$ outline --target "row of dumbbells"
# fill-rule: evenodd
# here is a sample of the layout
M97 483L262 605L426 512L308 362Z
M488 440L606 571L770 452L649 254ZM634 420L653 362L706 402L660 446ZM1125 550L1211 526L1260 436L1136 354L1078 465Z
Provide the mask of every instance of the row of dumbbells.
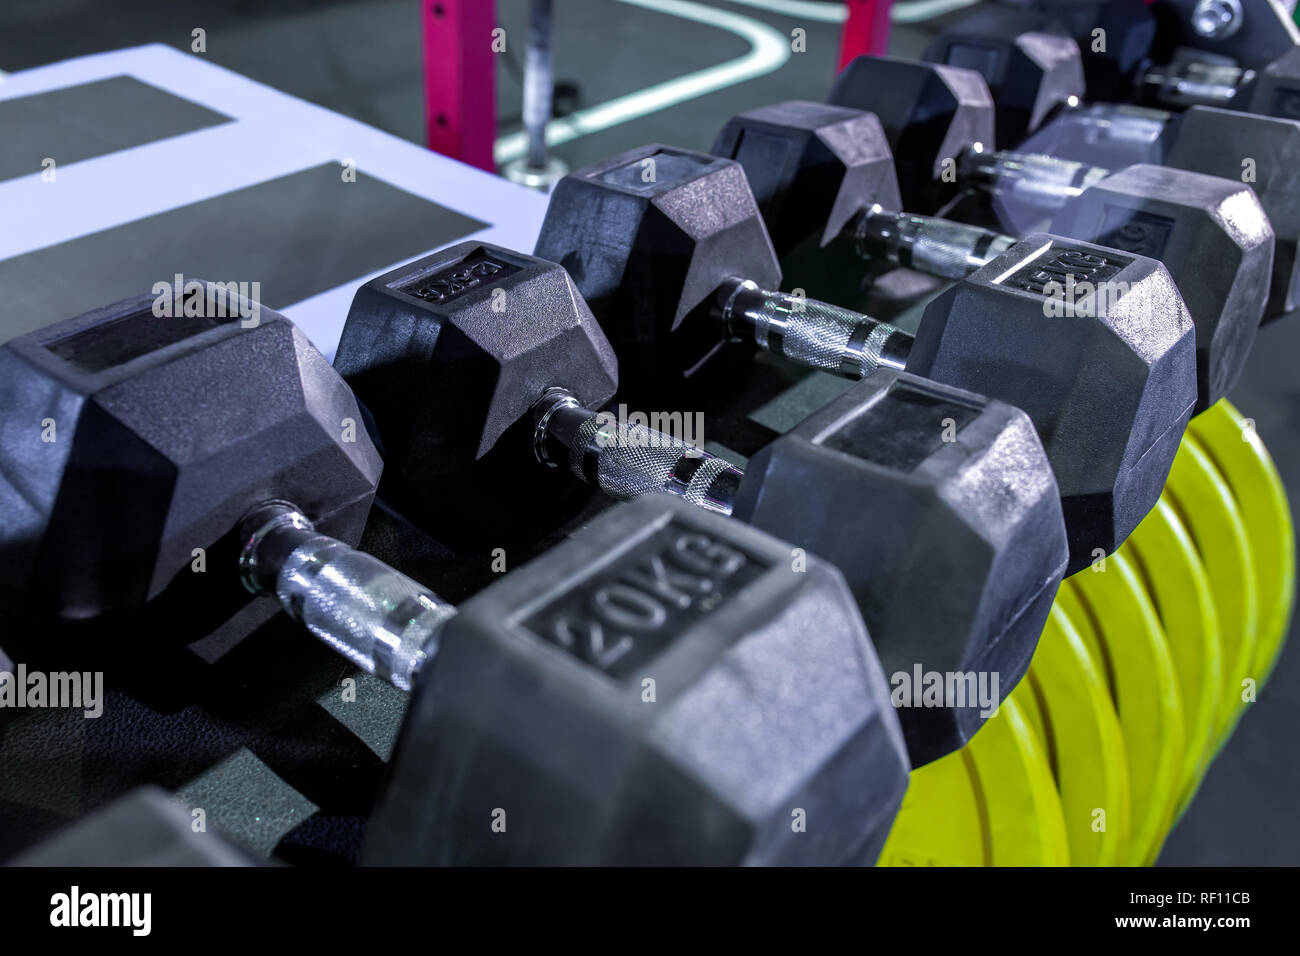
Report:
M374 280L356 296L335 363L362 396L388 461L388 500L440 531L437 513L538 506L521 492L518 467L553 463L621 499L667 490L702 508L672 507L661 495L601 520L549 555L481 593L458 615L423 587L352 548L379 476L379 458L364 440L347 442L345 426L363 418L346 385L289 323L266 310L256 330L204 318L158 320L148 296L18 339L5 348L6 379L16 384L14 426L73 413L75 436L67 458L32 436L5 442L13 474L58 475L46 510L5 545L19 596L33 610L83 617L159 598L198 546L213 547L234 528L245 587L270 596L348 658L405 689L429 686L412 710L371 840L377 859L659 859L844 860L871 857L886 834L908 768L956 748L979 726L975 707L902 710L912 754L903 755L877 652L896 670L913 665L998 672L1008 690L1025 670L1068 556L1057 482L1029 419L1017 410L958 389L882 369L766 450L763 466L745 472L663 436L610 425L595 412L614 393L614 353L566 272L546 261L469 242ZM766 772L792 786L839 827L830 843L784 839L767 848L699 839L717 805L680 807L682 779L648 784L640 761L660 734L682 777L722 775L710 790L731 797L736 833L766 840L740 807ZM577 762L609 787L569 825L528 820L529 847L496 840L468 819L493 788L535 793L543 816ZM839 572L789 546L704 512L736 513L765 529L812 499L827 521L798 529L800 547L833 557ZM170 496L129 474L158 472L160 463L118 459L131 432L138 442L186 463ZM1190 323L1175 305L1184 397L1177 434L1195 395ZM663 669L655 714L624 725L642 672ZM864 508L876 520L872 537L844 536L844 520L862 521ZM514 734L550 738L520 766ZM556 742L585 725L595 735L578 754ZM627 812L611 844L585 832ZM451 474L462 489L454 510L434 490ZM785 827L793 792L778 786L780 833ZM625 788L652 790L641 809L626 806ZM1174 304L1178 298L1158 264L1144 263L1141 274L1162 279ZM1111 507L1089 523L1114 539ZM780 353L786 352L805 333L787 328ZM724 313L715 347L734 336ZM876 645L867 642L860 614L872 618ZM221 467L228 454L247 455L240 468ZM854 379L875 368L839 366ZM508 702L527 687L528 708ZM220 604L220 585L201 598Z
M888 125L867 112L789 103L736 118L710 155L652 146L575 173L557 189L534 257L469 242L369 282L355 298L333 368L287 322L265 309L257 330L209 320L156 319L146 297L56 326L5 346L7 497L15 507L1 554L25 613L86 617L152 603L177 586L223 607L239 603L231 587L183 581L192 550L233 539L245 588L271 597L344 656L406 689L418 689L368 846L374 861L668 860L845 862L875 857L897 806L907 771L962 745L980 725L977 707L892 709L883 675L913 668L998 672L1004 694L1024 673L1062 575L1114 550L1156 502L1190 413L1215 401L1235 378L1264 309L1274 232L1249 188L1192 172L1165 193L1111 176L1103 220L1087 226L1090 189L1070 199L1071 235L1000 236L984 228L900 213ZM552 552L476 596L457 614L425 587L353 549L374 493L435 533L449 534L546 506L557 482L521 472L543 463L619 498L649 498L604 517ZM861 383L739 468L659 433L598 414L616 393L651 401L693 382L727 390L754 348ZM781 288L779 251L804 246L937 271L960 282L928 307L917 334ZM1145 223L1161 205L1169 251L1226 247L1236 259L1171 271L1135 251L1091 243L1117 215ZM519 841L493 839L490 808L523 799ZM1093 299L1054 316L1052 287L1091 282ZM72 418L72 442L40 443L39 422ZM1197 282L1215 285L1190 316L1183 301ZM641 683L653 673L658 701L647 709ZM924 66L930 84L954 71ZM708 513L743 517L757 532ZM823 823L792 828L791 814Z
M1300 152L1294 119L1300 118L1300 32L1273 0L1208 4L1236 9L1221 33L1213 16L1203 20L1210 37L1197 32L1197 3L1165 0L1150 6L1119 0L1080 4L1033 0L1027 4L983 5L939 34L919 61L861 57L838 77L828 102L877 113L898 159L902 201L911 212L951 211L961 216L983 216L1017 233L1048 222L1079 193L1114 172L1137 166L1164 166L1159 176L1149 170L1140 189L1153 190L1175 170L1198 172L1250 184L1272 220L1278 243L1267 317L1275 318L1296 307L1296 246L1300 217L1291 173ZM1175 47L1194 56L1228 57L1253 78L1238 95L1188 81L1180 102L1203 101L1179 113L1124 104L1133 87L1151 88L1151 62L1164 62ZM1158 258L1196 257L1194 249L1171 249L1159 209L1143 217L1121 216L1100 225L1111 241Z
M536 562L512 572L456 612L429 590L354 548L378 481L381 459L364 430L347 434L364 417L345 381L288 321L263 308L256 329L205 318L158 319L149 295L11 341L0 353L11 406L6 418L6 499L20 519L6 524L7 611L77 618L202 606L239 611L232 582L269 597L356 664L416 693L383 803L369 829L374 860L649 860L841 862L875 857L895 812L910 766L957 747L978 727L978 706L914 711L916 757L908 759L883 673L861 617L872 606L914 659L999 673L1010 686L1024 672L1068 553L1055 480L1025 414L954 388L887 371L866 380L768 452L803 475L783 492L770 469L745 472L669 438L608 425L576 399L595 385L597 408L614 392L611 348L565 272L543 260L469 242L372 281L356 296L336 365L376 399L367 409L399 489L434 488L459 454L479 460L458 477L463 492L446 513L494 507L491 472L514 462L497 511L538 507L522 469L553 463L617 497L644 499L615 509ZM865 504L879 519L871 539L848 540L830 523L792 545L724 517L742 496L785 495L790 508L812 500L855 521ZM919 620L907 621L890 588L935 573L964 583L915 606ZM500 840L473 819L499 805L513 806L512 839ZM412 417L395 421L369 380L410 387L403 407ZM232 556L227 573L187 574L195 547ZM789 825L794 812L822 821L810 840ZM194 639L182 620L152 620L177 640ZM59 442L41 441L41 422L63 428ZM653 707L641 697L647 677L657 686ZM498 409L501 433L484 440ZM813 555L838 554L842 571Z
M1198 105L1300 119L1300 34L1293 21L1293 4L1284 5L1273 0L1156 0L1152 4L1127 0L998 0L981 4L940 31L920 57L925 61L977 70L985 76L998 101L999 127L1003 144L1019 142L1063 112L1079 109L1085 100L1130 106L1181 109Z

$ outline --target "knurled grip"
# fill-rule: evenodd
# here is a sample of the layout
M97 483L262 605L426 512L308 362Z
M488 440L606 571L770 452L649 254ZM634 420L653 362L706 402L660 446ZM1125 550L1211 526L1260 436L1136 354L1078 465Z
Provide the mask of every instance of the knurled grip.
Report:
M1204 63L1193 61L1151 69L1141 79L1143 90L1158 102L1182 109L1195 105L1203 105L1227 108L1238 95L1241 89L1255 77L1255 71L1237 65Z
M857 218L854 237L858 255L868 259L878 259L935 276L955 280L965 278L1014 245L1015 238L990 230L939 218L875 210Z
M1040 154L1001 151L994 153L968 153L963 159L961 174L963 180L980 186L995 196L1008 198L1049 213L1058 211L1088 188L1110 174L1110 170L1088 164Z
M1100 146L1116 144L1142 145L1158 141L1168 128L1170 114L1165 111L1130 105L1094 104L1063 112L1053 123L1065 127L1071 127L1083 134L1081 138L1092 144Z
M607 413L590 415L577 429L569 446L569 467L583 481L594 484L613 499L629 500L649 494L667 492L678 496L697 506L724 514L731 514L737 487L744 474L731 463L666 434L639 424L622 421Z
M748 280L733 279L720 292L722 317L729 335L736 340L751 341L763 348L805 366L830 372L851 379L862 379L881 367L904 368L911 337L895 327L850 310L817 300L763 289Z
M326 535L315 532L310 522L293 507L275 502L253 513L243 524L245 545L240 558L241 579L252 593L274 595L283 609L323 642L362 669L386 680L402 690L409 691L419 670L435 652L440 629L456 610L434 593L374 557Z

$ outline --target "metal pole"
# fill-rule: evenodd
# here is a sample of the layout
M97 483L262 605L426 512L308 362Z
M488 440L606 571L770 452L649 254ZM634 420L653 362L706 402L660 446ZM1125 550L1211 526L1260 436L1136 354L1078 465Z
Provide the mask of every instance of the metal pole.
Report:
M525 156L506 165L501 173L508 179L546 192L567 173L567 166L556 158L549 156L545 139L547 126L552 117L553 91L553 77L551 48L552 0L532 0L523 81L523 124L527 139L527 151Z
M523 118L528 137L528 164L534 170L544 170L547 160L547 148L545 140L546 127L551 117L553 84L551 52L551 28L552 0L533 0L530 13L530 22L524 76L523 101Z

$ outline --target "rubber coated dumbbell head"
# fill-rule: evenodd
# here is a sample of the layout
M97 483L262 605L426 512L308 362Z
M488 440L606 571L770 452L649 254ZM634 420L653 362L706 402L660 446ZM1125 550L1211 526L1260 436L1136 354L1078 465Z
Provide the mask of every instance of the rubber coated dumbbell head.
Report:
M900 207L887 138L875 114L846 107L803 101L789 101L732 117L714 145L714 152L740 162L745 169L790 282L809 286L835 302L848 302L873 270L890 268L891 262L934 275L959 278L1013 242L1011 237L955 223L927 222L925 238L909 244L905 254L891 258L888 235L882 238L873 217L897 214ZM827 148L800 150L811 128L818 131ZM792 158L775 174L769 159L782 145ZM826 150L834 150L834 160L826 159Z
M891 212L902 209L893 156L884 128L875 114L811 101L790 101L757 108L730 118L713 144L713 154L740 162L769 230L778 256L784 261L804 236L813 236L818 247L829 244L854 217L874 203Z
M1009 405L913 376L882 369L752 457L738 496L736 515L792 543L805 545L841 568L865 618L886 675L913 681L915 671L974 675L1004 698L1025 673L1066 566L1068 550L1057 484L1031 420ZM962 747L988 717L971 684L969 697L937 707L906 706L898 711L914 767ZM792 509L789 502L808 498L813 507Z
M1179 169L1134 166L1086 189L1056 217L1052 232L1156 258L1166 263L1196 322L1202 356L1201 409L1218 400L1236 379L1264 310L1273 251L1273 230L1249 185ZM872 145L869 154L888 147L873 115L845 107L790 101L732 118L714 150L742 163L752 184L759 183L764 191L756 194L778 251L825 247L823 254L829 258L837 248L848 260L876 253L855 230L853 210L892 209L893 194L875 177L824 174L824 162L793 163L777 175L765 175L778 142L789 142L791 154L807 136L806 127L820 125L849 132ZM945 250L940 221L934 221L915 266L923 271L950 264L958 275L974 261L990 258L989 248L953 241ZM846 150L836 169L852 164L852 150ZM984 239L1011 240L986 232ZM782 214L793 205L798 215ZM839 271L851 271L848 262Z
M1029 3L1019 4L1059 19L1078 44L1083 58L1085 85L1091 100L1122 101L1133 95L1134 83L1141 72L1150 62L1150 53L1157 35L1157 22L1149 7L1129 0L1102 0L1095 2L1076 0L1039 0Z
M1042 438L1057 477L1070 538L1072 573L1119 546L1158 500L1196 399L1195 344L1192 321L1166 268L1158 261L1081 242L1035 233L937 298L925 310L908 363L908 371L981 393L993 392L1028 413Z
M335 365L373 416L388 467L384 496L403 508L435 494L434 480L458 480L520 421L548 387L562 386L593 408L611 399L617 383L617 362L608 343L565 270L554 263L471 240L405 265L367 283L356 292L336 353Z
M812 557L802 571L791 546L734 521L658 495L616 508L541 558L521 567L464 605L443 631L436 663L422 674L397 744L385 793L369 826L362 860L372 863L615 863L782 864L871 861L877 856L907 784L906 753L882 671L840 572ZM790 825L801 810L809 822L805 833ZM494 813L505 828L494 833Z
M1290 47L1287 51L1256 74L1247 91L1241 94L1250 112L1300 121L1300 47Z
M897 166L904 208L915 211L931 211L955 194L956 186L943 181L945 162L953 162L975 143L992 150L996 141L994 103L984 78L977 71L892 57L864 55L853 59L838 76L827 102L876 113L887 134Z
M672 374L689 375L724 344L725 330L712 316L715 292L726 277L743 276L766 288L779 288L781 274L777 258L741 165L715 156L649 144L567 175L554 189L535 253L560 264L569 272L614 345L624 380L661 381Z
M1078 43L1057 20L1049 15L988 5L982 5L942 31L931 41L922 58L943 65L976 70L985 78L995 101L998 142L1005 145L1017 144L1063 106L1081 101L1086 93L1082 54Z
M380 459L366 434L351 392L325 359L287 319L262 306L256 327L244 328L234 307L221 310L235 318L157 317L153 297L145 294L11 340L0 349L0 451L0 572L7 604L71 618L89 618L111 609L138 607L168 591L191 595L190 609L245 605L249 595L223 575L190 573L196 550L224 546L241 515L258 501L278 494L300 502L327 533L353 543L359 538L381 470ZM197 422L186 411L199 403L222 411Z
M785 272L794 284L805 284L838 301L851 300L863 281L861 261L849 245L833 242L861 211L875 203L892 212L902 208L893 157L883 128L874 114L808 101L791 101L763 107L730 118L713 145L712 153L741 163Z
M1275 258L1267 317L1276 318L1300 306L1300 257L1296 254L1300 238L1300 121L1252 115L1217 108L1197 106L1183 113L1165 165L1242 182L1247 176L1276 233Z
M1166 263L1196 326L1199 413L1226 395L1238 379L1266 307L1274 250L1274 232L1252 188L1237 181L1175 169L1137 164L1112 175L1085 190L1059 213L1053 223L1053 232L1095 242L1123 252L1134 252Z

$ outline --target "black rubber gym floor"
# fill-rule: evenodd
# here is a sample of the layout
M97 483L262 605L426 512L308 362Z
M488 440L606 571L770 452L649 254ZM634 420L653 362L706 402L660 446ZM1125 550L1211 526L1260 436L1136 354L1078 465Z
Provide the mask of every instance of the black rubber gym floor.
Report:
M191 0L128 0L107 6L94 0L8 0L0 5L0 70L14 71L81 55L155 41L189 50L191 30L205 28L209 59L267 84L411 140L423 141L419 0ZM1300 763L1295 740L1300 704L1289 692L1300 680L1300 656L1292 638L1264 697L1250 708L1232 740L1212 768L1193 805L1166 843L1161 864L1275 865L1300 863L1300 823L1293 810L1300 796ZM731 29L616 0L564 0L556 5L554 49L557 77L577 89L571 105L590 105L741 56L749 44ZM806 53L795 53L775 71L569 141L554 151L574 167L653 140L707 150L722 120L738 111L780 99L825 97L840 42L838 24L783 14L749 4L697 0L682 7L707 8L767 25L785 34L796 28L806 29ZM1245 414L1254 418L1285 480L1293 505L1300 499L1300 391L1293 359L1300 347L1300 315L1264 328L1233 400ZM502 58L496 81L501 134L518 129L521 97L517 53ZM915 56L945 16L919 23L894 25L893 52ZM510 37L526 33L527 0L497 0L498 18ZM193 778L205 764L205 754L173 754L178 780ZM284 666L331 666L324 658L276 662ZM301 792L310 793L315 783L293 781ZM262 666L251 670L273 676L280 668Z

